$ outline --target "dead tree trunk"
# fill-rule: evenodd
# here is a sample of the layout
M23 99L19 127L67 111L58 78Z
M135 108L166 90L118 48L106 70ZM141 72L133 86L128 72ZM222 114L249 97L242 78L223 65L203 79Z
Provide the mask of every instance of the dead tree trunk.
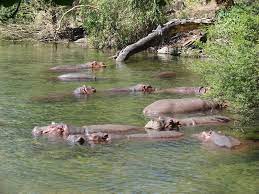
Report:
M126 60L131 56L152 46L158 46L164 38L169 37L179 32L185 32L193 30L198 28L202 25L207 25L212 23L214 21L211 19L176 19L168 22L162 26L158 26L158 28L151 33L149 35L130 45L129 45L120 51L116 59L117 62L121 62Z

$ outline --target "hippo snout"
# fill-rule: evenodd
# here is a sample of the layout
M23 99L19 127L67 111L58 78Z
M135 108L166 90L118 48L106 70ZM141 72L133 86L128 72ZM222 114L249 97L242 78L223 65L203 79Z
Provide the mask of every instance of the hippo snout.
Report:
M35 126L32 131L32 135L36 137L41 136L43 132L43 131L40 127L36 126Z

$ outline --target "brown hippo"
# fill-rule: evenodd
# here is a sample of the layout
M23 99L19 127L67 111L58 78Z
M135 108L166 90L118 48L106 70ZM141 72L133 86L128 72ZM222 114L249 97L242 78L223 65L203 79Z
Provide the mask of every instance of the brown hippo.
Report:
M71 65L57 66L50 69L51 71L60 72L76 72L87 69L98 69L105 68L106 66L103 62L91 61L93 62L89 62L84 64L75 65Z
M111 92L120 92L118 93L123 92L137 92L150 93L155 91L156 89L151 86L152 85L144 84L137 84L137 85L125 88L113 88L106 91Z
M100 143L109 141L110 140L110 136L106 133L98 132L94 132L90 133L86 130L82 128L78 128L66 125L67 124L59 123L51 123L53 124L47 126L41 127L35 127L32 132L33 135L37 137L40 136L44 136L52 138L61 138L68 141L68 142L75 143L83 144L86 142Z
M48 94L48 96L41 96L33 97L32 99L33 101L46 102L54 102L63 101L64 99L65 98L80 97L88 97L88 96L93 94L96 93L96 89L94 87L90 86L83 85L83 86L77 88L71 93L58 93Z
M207 132L205 131L195 136L203 142L206 143L211 143L220 147L232 148L240 145L241 143L240 141L232 137L223 135L223 134L215 132L216 131L211 130Z
M205 94L208 90L210 88L202 87L176 87L174 88L170 88L158 90L157 89L156 93L171 93L175 94L173 93L184 94Z
M165 72L161 72L156 75L155 76L155 77L160 78L172 78L176 76L176 73L171 71L167 71Z
M214 109L220 108L220 105L218 103L200 99L196 98L187 98L183 99L165 99L156 101L145 108L144 108L143 112L145 116L152 117L158 117L164 115L182 113L189 113L193 112L206 111Z
M77 96L78 95L90 95L96 92L96 89L94 87L90 86L83 85L83 86L76 88L73 92L73 94Z
M155 119L150 120L145 126L146 129L163 130L179 130L179 126L191 126L206 125L210 125L223 124L229 122L230 120L229 118L224 116L215 115L213 116L209 116L195 117L179 119L168 117L163 117L165 118L160 117Z

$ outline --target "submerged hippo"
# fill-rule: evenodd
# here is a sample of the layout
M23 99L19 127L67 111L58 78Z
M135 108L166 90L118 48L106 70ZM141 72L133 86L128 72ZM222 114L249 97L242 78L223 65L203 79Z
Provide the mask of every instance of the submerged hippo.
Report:
M96 92L96 89L94 87L90 86L83 85L83 86L76 88L73 92L73 94L77 96L80 95L78 96L83 95L90 95Z
M163 118L159 117L158 119L153 119L148 122L145 126L145 129L150 129L160 131L169 131L174 130L179 131L179 127L180 125L179 121L175 121L174 119L170 118Z
M137 92L150 93L156 90L156 89L154 88L150 85L146 84L137 84L137 85L125 88L113 88L106 91L111 92L120 92L118 93L123 92Z
M48 96L43 96L33 97L32 99L33 101L46 102L56 102L64 100L64 98L71 98L75 97L79 98L83 97L87 97L95 93L96 93L96 89L94 87L90 86L89 86L84 85L77 88L71 93L58 93L48 94Z
M187 98L183 99L165 99L156 101L145 108L144 107L143 113L145 116L152 117L158 117L162 115L174 114L181 113L187 113L203 111L204 111L221 108L219 104L215 102L204 100L196 98Z
M127 135L127 139L131 139L130 140L134 139L138 139L142 140L147 139L177 139L183 136L184 134L180 132L176 131L160 131L150 130L148 131L146 132L148 133L140 134L135 134Z
M60 138L74 144L79 144L81 145L85 143L104 143L109 141L112 139L120 139L124 138L129 139L158 139L171 138L175 138L183 136L183 133L172 131L155 131L149 130L145 131L145 129L140 127L131 126L123 125L114 125L110 124L102 125L95 125L85 126L81 128L72 127L62 123L57 124L53 123L47 126L41 127L35 127L31 133L36 137L40 136L44 136L52 138ZM132 132L136 132L141 130L146 133L131 134Z
M82 128L78 128L66 125L67 124L59 123L52 123L52 124L42 127L37 127L37 126L32 130L32 134L36 137L40 136L44 136L54 138L61 138L70 142L75 143L83 144L90 141L96 143L100 143L109 141L110 139L109 135L106 133L98 132L94 132L90 133L86 130Z
M155 76L155 77L160 78L172 78L176 76L176 73L171 71L167 71L165 72L161 72L156 75Z
M84 64L75 65L71 65L57 66L50 69L51 71L60 72L75 72L80 71L86 69L98 69L105 68L106 66L103 62L91 61L93 62L89 62Z
M239 140L229 136L226 136L224 135L211 130L207 132L205 131L195 136L202 141L206 143L212 143L217 146L222 147L232 148L236 146L238 146L242 143Z
M58 80L65 81L96 81L100 79L101 78L96 78L95 76L87 74L88 73L68 73L70 74L65 74L58 76Z
M208 88L204 87L174 87L176 88L172 88L162 89L155 92L158 93L171 93L175 94L173 93L184 94L205 94L208 90Z
M229 118L224 116L215 115L213 116L209 116L195 117L179 119L168 117L163 117L165 118L160 117L155 119L150 120L145 126L146 129L163 130L179 130L179 126L189 126L208 125L212 125L223 124L229 122L230 120Z
M83 126L82 128L90 133L95 132L100 132L112 134L123 134L135 132L142 131L144 131L144 128L142 127L128 125L112 124L104 124L100 125L91 125Z

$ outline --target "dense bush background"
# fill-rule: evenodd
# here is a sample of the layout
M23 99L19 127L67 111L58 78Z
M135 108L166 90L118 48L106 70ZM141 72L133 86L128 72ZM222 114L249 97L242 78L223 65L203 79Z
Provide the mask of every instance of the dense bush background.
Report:
M91 42L94 47L99 48L121 48L126 45L136 41L146 35L159 24L163 23L165 20L164 8L167 2L163 0L146 0L142 1L134 0L85 0L83 4L91 5L95 5L97 9L90 9L87 7L83 10L84 26L88 33Z
M244 114L244 121L247 121L254 116L259 104L259 77L258 54L258 40L259 22L258 7L256 4L254 7L242 5L237 5L230 10L221 11L218 15L217 21L214 26L211 26L208 30L208 41L205 46L205 52L209 57L208 62L196 65L194 69L202 75L204 82L212 88L209 96L220 100L229 102L234 110Z

